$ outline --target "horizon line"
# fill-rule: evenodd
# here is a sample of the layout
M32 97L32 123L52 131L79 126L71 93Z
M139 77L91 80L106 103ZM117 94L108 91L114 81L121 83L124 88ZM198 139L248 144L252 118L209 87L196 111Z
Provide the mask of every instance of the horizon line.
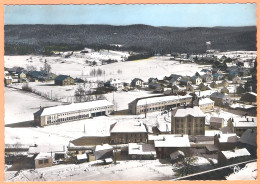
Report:
M62 25L67 26L65 25L73 26L82 25L87 26L87 25L91 26L89 25L111 26L129 26L140 25L154 27L164 27L181 28L210 28L225 27L229 27L233 28L238 27L257 27L257 25L249 25L227 26L220 26L222 25L218 26L173 26L163 25L157 26L146 24L127 24L123 25L109 24L4 24L4 26L11 25L19 26L20 25L50 25L48 26L57 25Z

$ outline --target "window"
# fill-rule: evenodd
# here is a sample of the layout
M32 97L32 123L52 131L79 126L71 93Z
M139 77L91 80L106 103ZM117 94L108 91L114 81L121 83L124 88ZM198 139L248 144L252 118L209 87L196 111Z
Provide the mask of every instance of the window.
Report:
M46 164L50 162L48 161L50 160L46 159L44 160L44 164Z
M38 161L39 165L43 164L43 160L40 160Z

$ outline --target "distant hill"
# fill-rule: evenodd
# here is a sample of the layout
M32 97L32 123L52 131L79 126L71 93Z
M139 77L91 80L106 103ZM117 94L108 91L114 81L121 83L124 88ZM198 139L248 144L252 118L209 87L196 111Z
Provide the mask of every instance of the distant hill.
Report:
M126 48L135 47L139 47L145 50L165 53L176 52L181 52L198 53L205 52L206 48L205 41L211 41L213 49L228 50L256 50L256 27L215 27L211 28L197 27L187 28L165 27L156 27L138 24L138 25L119 26L105 25L5 25L5 54L16 54L17 50L27 48L32 49L31 52L36 54L42 52L44 46L61 44L70 45L77 45L86 46L96 44L102 45L109 44L121 44Z

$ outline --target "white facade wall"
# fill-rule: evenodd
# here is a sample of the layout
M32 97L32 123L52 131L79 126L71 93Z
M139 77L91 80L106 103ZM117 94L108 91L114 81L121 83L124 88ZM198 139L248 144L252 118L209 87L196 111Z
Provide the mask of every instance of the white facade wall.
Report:
M78 120L84 119L97 116L103 115L107 115L111 114L114 110L114 106L107 106L103 107L100 107L88 109L84 109L76 111L73 111L56 114L41 116L41 126L49 125L54 124L61 123Z

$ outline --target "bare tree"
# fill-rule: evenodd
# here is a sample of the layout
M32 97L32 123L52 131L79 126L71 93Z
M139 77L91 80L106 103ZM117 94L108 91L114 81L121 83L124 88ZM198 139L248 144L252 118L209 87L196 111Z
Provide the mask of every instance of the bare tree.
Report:
M31 65L27 65L26 68L27 71L36 71L37 69L35 66Z
M75 91L74 95L76 103L77 102L85 102L90 100L89 95L90 94L89 91L81 86L79 86Z
M51 70L51 66L48 64L46 60L45 61L43 70L48 74L49 74Z

